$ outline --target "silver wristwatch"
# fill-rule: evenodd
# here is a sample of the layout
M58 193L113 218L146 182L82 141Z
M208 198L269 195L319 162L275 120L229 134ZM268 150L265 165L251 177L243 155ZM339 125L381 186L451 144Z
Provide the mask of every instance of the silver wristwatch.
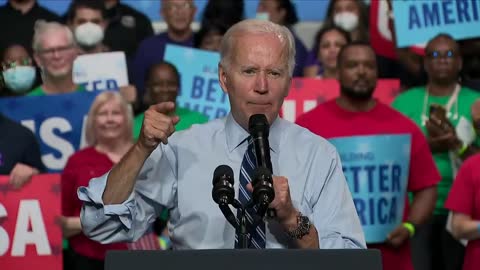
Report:
M287 231L286 232L289 237L293 239L300 239L302 238L309 233L311 225L311 223L308 217L303 215L300 211L297 217L297 226L295 229Z

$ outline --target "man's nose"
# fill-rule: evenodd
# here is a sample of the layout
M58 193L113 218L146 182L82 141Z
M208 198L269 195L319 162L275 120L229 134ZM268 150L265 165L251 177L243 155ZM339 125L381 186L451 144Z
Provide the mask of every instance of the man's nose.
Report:
M255 91L259 93L263 94L268 92L268 83L267 74L263 72L259 72L256 79Z

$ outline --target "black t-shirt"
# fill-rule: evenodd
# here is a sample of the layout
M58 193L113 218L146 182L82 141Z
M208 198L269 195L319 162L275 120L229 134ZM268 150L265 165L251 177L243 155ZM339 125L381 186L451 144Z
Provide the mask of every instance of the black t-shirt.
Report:
M42 172L46 170L41 160L41 156L39 146L33 133L27 128L1 115L0 116L0 175L8 175L17 163L22 163L35 168Z
M107 18L109 22L105 35L103 43L110 48L111 51L122 51L126 53L127 58L133 57L138 46L142 40L154 34L153 28L150 20L142 13L124 4L119 3L107 11Z
M9 2L0 7L0 51L2 54L7 47L13 44L19 44L23 46L31 53L32 51L32 42L34 31L34 25L37 20L42 19L48 21L60 21L60 17L54 13L42 7L35 3L31 10L24 14L12 7Z

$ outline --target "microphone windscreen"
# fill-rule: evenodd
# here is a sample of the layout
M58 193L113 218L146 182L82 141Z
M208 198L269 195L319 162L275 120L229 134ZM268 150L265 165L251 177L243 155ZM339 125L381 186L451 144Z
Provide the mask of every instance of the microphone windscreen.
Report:
M253 114L249 119L249 132L250 134L260 132L267 132L268 134L269 126L268 121L265 115L263 114Z
M233 184L233 171L231 167L227 165L219 165L215 170L213 176L213 185L215 185L221 178L221 177L225 175L228 181L232 184Z

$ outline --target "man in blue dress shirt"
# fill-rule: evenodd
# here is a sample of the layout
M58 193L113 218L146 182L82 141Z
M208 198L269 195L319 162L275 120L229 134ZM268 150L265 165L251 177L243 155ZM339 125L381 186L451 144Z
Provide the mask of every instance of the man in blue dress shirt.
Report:
M84 203L81 218L84 234L103 243L138 239L165 207L170 209L169 231L174 249L203 249L234 248L235 230L226 220L218 206L211 198L212 184L212 173L218 165L225 164L233 168L236 192L238 197L240 168L247 146L249 117L254 114L265 114L270 124L270 142L275 198L270 207L276 210L276 217L266 219L266 248L365 248L365 241L359 220L343 173L339 155L331 144L305 129L278 117L278 113L288 92L295 63L295 48L293 38L288 29L268 21L254 20L245 20L231 27L222 40L219 68L219 78L222 89L228 94L232 111L225 119L218 119L202 125L195 125L185 131L175 132L174 125L182 119L171 114L174 110L174 104L170 102L153 105L146 112L139 140L116 166L104 176L91 180L88 187L81 187L78 192L79 197Z

